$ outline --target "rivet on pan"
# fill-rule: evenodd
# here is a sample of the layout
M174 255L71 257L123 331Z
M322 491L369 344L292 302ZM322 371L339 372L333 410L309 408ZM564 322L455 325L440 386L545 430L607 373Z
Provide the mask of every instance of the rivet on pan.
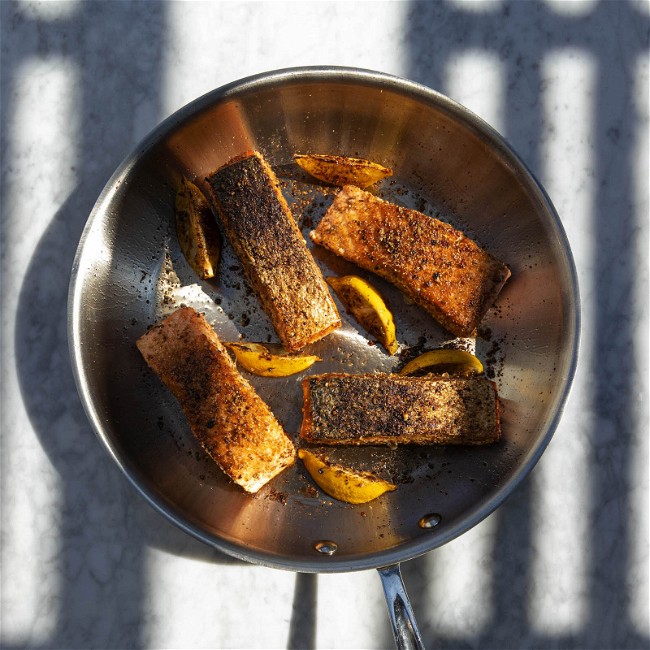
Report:
M426 529L432 528L438 525L442 519L440 515L436 513L432 513L424 516L418 521L418 524L421 528Z
M335 554L338 549L338 545L332 541L318 541L314 546L317 551L323 554L330 555Z

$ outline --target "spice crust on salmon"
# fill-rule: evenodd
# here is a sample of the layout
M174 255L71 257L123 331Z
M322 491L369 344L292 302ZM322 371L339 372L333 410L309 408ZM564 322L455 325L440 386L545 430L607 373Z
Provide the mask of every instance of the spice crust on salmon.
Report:
M354 186L343 186L311 236L313 241L363 268L373 272L391 282L431 315L444 327L457 336L473 336L485 314L495 300L511 273L507 266L495 258L458 230L446 223L417 211L387 202Z
M192 432L206 451L230 478L248 492L254 493L279 473L294 463L295 457L294 445L268 407L237 369L234 362L204 317L190 307L178 309L138 339L137 346L146 361L176 398L189 422Z
M341 325L340 317L323 277L309 250L281 191L274 172L259 152L248 152L233 159L207 177L207 196L220 220L226 235L241 263L246 277L269 317L284 347L290 351L297 351L325 336Z
M494 443L500 439L500 408L495 384L484 377L454 377L444 376L406 377L390 374L363 374L327 373L303 378L303 418L300 437L310 443L329 445L363 445L428 444L482 445Z

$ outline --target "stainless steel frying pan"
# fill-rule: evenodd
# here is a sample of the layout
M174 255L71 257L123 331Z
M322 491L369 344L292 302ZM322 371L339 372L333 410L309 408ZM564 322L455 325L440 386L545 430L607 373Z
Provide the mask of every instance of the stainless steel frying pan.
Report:
M380 568L398 646L418 645L420 641L400 579L398 565L447 542L471 528L498 507L535 465L556 428L574 371L578 346L579 304L575 272L566 237L549 198L501 137L472 113L438 93L417 84L375 72L336 68L305 68L280 71L249 78L206 94L167 119L118 168L96 203L82 236L72 273L69 301L69 339L78 388L89 418L106 449L146 500L183 530L226 553L254 563L302 572L334 572ZM134 341L153 323L183 303L203 311L223 340L276 341L273 328L243 281L237 260L227 245L217 281L200 282L184 260L174 234L174 194L181 175L198 180L236 154L255 147L273 164L305 235L316 224L331 199L331 191L305 177L291 162L294 152L333 153L367 158L391 166L396 174L377 189L382 197L448 220L509 265L514 275L485 321L479 339L462 342L484 360L498 384L503 408L503 442L484 448L434 448L342 450L345 461L381 471L399 483L399 489L365 506L346 505L315 491L300 462L252 497L230 484L194 441L179 407L139 356ZM388 284L373 278L395 315L401 353L391 358L348 318L343 328L312 347L324 360L309 371L390 372L409 354L450 342L450 336ZM300 376L283 379L249 378L289 432L296 433L300 422ZM318 249L313 253L327 275L353 271L350 265Z

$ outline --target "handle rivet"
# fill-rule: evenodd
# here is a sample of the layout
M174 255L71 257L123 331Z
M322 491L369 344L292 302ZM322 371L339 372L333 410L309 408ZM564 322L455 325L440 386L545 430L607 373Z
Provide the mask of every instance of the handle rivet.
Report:
M440 523L442 518L439 514L435 513L431 513L421 517L417 524L424 529L428 529L432 528L436 526Z
M320 541L314 544L314 548L320 553L327 555L332 555L336 553L338 549L338 545L332 541L326 540L324 541Z

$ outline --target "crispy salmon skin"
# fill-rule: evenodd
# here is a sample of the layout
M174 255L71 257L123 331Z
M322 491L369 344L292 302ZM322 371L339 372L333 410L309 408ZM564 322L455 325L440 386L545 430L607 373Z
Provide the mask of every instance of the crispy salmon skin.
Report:
M495 384L484 377L452 377L444 376L406 377L390 374L361 374L327 373L305 377L303 381L303 418L300 437L307 442L328 445L385 445L408 444L482 445L494 443L500 439L500 408Z
M239 373L234 363L215 332L200 314L191 308L183 307L178 309L138 339L137 346L146 361L180 403L193 433L206 451L230 478L248 492L254 493L279 473L294 463L295 455L294 446L268 407L251 386Z
M493 303L510 275L508 267L485 251L465 235L448 224L419 212L384 201L354 186L347 185L339 192L311 236L313 241L363 268L371 271L393 283L417 304L427 311L444 327L457 336L473 336L486 312Z
M207 195L219 217L226 235L242 265L245 275L271 320L283 346L290 351L297 351L325 336L341 325L339 314L321 273L309 250L281 192L274 172L259 152L248 152L228 162L207 178Z

